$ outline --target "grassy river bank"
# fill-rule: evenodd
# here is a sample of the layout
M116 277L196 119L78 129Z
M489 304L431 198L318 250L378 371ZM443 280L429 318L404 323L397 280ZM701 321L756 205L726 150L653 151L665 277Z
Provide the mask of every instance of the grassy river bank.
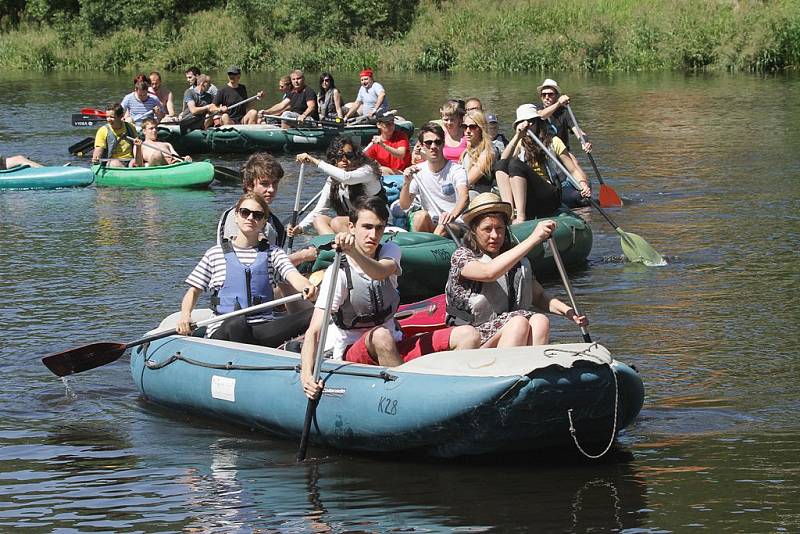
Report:
M307 0L300 5L290 0L228 0L223 7L205 0L192 3L193 12L179 12L185 7L176 0L145 0L120 7L111 0L60 1L30 0L0 0L0 64L1 68L42 71L67 70L180 70L192 64L211 71L235 63L248 70L285 70L297 66L313 70L357 70L368 64L382 70L410 71L610 71L699 70L768 72L800 68L800 0L722 0L703 2L684 0L641 2L631 0L583 1L508 0L490 7L482 0L353 0L333 3L322 0Z

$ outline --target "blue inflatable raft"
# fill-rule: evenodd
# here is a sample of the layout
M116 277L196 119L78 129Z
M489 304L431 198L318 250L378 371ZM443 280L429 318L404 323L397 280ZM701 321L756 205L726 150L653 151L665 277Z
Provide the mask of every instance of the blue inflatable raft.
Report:
M588 454L604 451L618 431L630 425L642 407L645 390L636 370L612 358L608 350L599 344L572 344L446 352L427 355L391 369L327 359L320 374L326 385L317 409L310 438L312 443L341 449L387 453L405 451L439 457L451 457L580 445ZM247 426L291 439L300 439L307 402L300 385L299 354L282 350L195 337L171 336L134 349L131 358L132 377L145 399L157 404Z

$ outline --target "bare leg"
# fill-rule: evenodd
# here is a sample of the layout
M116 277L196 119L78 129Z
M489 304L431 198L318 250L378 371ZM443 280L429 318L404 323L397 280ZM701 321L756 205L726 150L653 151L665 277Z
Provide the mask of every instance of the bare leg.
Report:
M530 335L531 329L527 319L523 316L513 317L488 340L482 346L482 348L524 346L529 344Z
M251 108L245 115L242 120L242 124L257 124L258 121L257 110Z
M124 167L126 166L121 160L117 159L112 159L107 162L107 166L110 167Z
M368 351L373 358L378 361L379 365L390 367L401 365L403 361L397 349L397 347L391 332L383 327L376 327L369 332L366 338L365 343Z
M516 206L511 186L510 178L508 174L502 171L497 171L495 174L497 184L500 194L502 200L511 204L513 209Z
M526 206L527 184L526 179L521 176L512 176L510 179L510 183L514 202L513 203L516 209L516 215L514 223L522 222L526 220L525 214Z
M435 227L427 211L423 210L419 210L414 214L412 222L412 230L418 232L434 232Z
M43 165L36 162L28 158L23 155L17 155L6 158L6 167L9 168L20 165L27 165L33 168L43 167Z
M225 114L221 115L220 121L222 125L234 125L235 123L227 113L223 113Z
M464 325L453 328L450 335L449 342L450 350L465 350L478 348L480 344L480 334L472 325Z
M323 235L335 233L331 227L331 218L325 215L317 215L313 221L313 225L318 235Z
M534 345L544 345L549 343L550 327L550 323L548 318L546 315L536 313L529 321L532 335L531 344Z
M337 216L330 221L330 227L334 233L345 232L349 230L349 218L344 216Z

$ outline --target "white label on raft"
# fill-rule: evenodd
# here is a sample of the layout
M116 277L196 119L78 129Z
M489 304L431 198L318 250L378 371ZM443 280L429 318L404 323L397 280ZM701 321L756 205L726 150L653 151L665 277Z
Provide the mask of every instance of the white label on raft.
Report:
M292 136L292 142L298 144L317 144L317 138L309 136L308 137L304 136Z
M211 393L213 398L235 402L235 389L236 379L214 375L211 382Z
M549 240L547 240L542 243L543 245L543 250L544 252L543 257L547 258L548 257L552 257L553 255L550 245L550 244Z

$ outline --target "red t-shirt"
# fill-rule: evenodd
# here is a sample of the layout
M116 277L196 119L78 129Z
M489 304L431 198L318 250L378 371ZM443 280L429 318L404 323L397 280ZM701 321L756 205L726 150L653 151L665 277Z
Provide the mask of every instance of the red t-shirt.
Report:
M384 141L384 144L393 148L405 147L406 151L405 156L402 160L396 157L391 154L381 146L377 144L372 145L365 153L366 156L376 161L382 166L388 167L397 171L401 171L411 165L411 152L408 137L402 132L396 130L388 141Z

